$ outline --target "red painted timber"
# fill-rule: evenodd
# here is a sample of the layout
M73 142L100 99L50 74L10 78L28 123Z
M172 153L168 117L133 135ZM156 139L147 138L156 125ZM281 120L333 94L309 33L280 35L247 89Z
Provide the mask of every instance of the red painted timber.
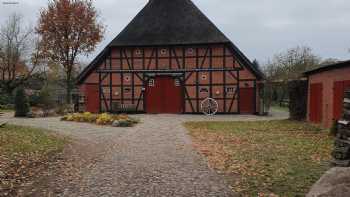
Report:
M153 87L147 86L146 91L146 109L147 113L166 113L177 114L182 113L183 109L183 103L182 86L175 86L175 80L171 77L164 76L160 76L155 78L155 83Z
M309 117L310 121L316 123L321 123L322 119L322 111L323 107L322 103L323 93L323 84L321 83L310 84L310 99L309 108L310 106L309 113L310 111Z
M99 113L99 86L97 85L87 85L85 86L86 102L86 111L93 113Z
M255 100L254 95L254 88L240 88L240 110L242 114L251 114L255 113L254 104Z

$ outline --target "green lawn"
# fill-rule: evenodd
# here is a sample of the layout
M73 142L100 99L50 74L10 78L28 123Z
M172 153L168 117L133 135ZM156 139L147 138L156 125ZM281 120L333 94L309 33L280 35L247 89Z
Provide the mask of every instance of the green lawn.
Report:
M14 110L10 109L0 109L0 113L10 112L14 112Z
M281 121L245 122L190 122L185 124L193 138L194 145L202 153L208 157L209 165L215 169L226 174L234 190L244 196L255 196L259 195L264 196L275 194L281 196L304 196L312 186L329 167L329 163L332 146L332 138L328 136L328 132L316 126L305 123L285 120Z
M279 105L273 105L272 107L271 105L271 110L279 111L288 112L289 112L289 108L284 106L282 107Z
M40 173L40 170L47 168L50 162L56 155L62 151L67 140L61 137L55 135L49 131L27 127L11 126L13 125L7 125L0 128L0 180L0 196L7 193L8 195L17 196L16 192L23 183L30 181L32 177Z

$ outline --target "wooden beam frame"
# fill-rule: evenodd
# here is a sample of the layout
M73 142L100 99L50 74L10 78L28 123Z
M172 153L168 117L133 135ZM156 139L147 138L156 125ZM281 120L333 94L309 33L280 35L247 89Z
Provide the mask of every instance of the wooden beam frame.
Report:
M213 46L183 46L173 47L169 46L165 47L168 51L168 57L159 56L160 47L146 47L152 51L149 57L145 55L145 47L137 48L142 51L142 56L134 56L135 48L128 47L124 47L119 48L119 57L112 57L112 50L110 50L108 55L109 65L105 64L103 68L99 68L94 72L98 73L99 79L100 103L100 112L104 103L106 111L113 112L113 102L119 102L122 104L130 101L132 105L136 105L136 111L141 112L147 111L145 91L148 81L148 74L163 75L181 74L180 81L183 88L183 113L200 113L200 103L202 99L200 92L201 87L209 87L209 97L215 97L214 87L222 86L222 96L213 98L222 102L223 106L221 113L234 114L240 113L240 83L244 81L254 81L255 97L254 101L255 111L257 111L256 106L256 92L257 90L256 79L240 79L240 72L244 69L239 60L235 59L235 55L227 55L228 45L222 43L222 55L213 55ZM200 80L200 73L204 72L209 74L209 83L202 83ZM159 69L159 60L167 59L169 64L167 69ZM218 83L214 83L214 73L222 73L222 82ZM191 58L195 60L195 67L189 68L186 64L186 58ZM222 67L214 67L213 62L215 58L222 58ZM124 76L129 73L131 77L131 84L124 84ZM119 60L121 68L117 69L113 68L112 60ZM236 91L232 96L227 94L227 87L235 87ZM114 98L113 88L121 89L119 98ZM136 69L135 64L135 60L142 60L142 69ZM113 76L120 76L119 84L113 84ZM233 67L228 66L227 57L233 58ZM125 96L124 88L130 88L131 92L130 96ZM105 97L104 92L105 88L109 88L109 98ZM194 48L194 54L186 54L188 48ZM195 90L190 96L188 88L195 87ZM205 49L204 55L200 55L199 51L200 47ZM228 82L228 76L232 77L236 82ZM102 82L109 76L109 83L106 84ZM195 83L188 82L189 79L195 77ZM181 49L181 55L177 54L177 49ZM136 83L135 79L139 79L142 84ZM153 62L156 68L150 68ZM141 90L136 96L136 89ZM233 112L235 102L237 105ZM207 60L209 66L205 66ZM143 109L140 108L143 101ZM123 68L127 65L127 69ZM190 106L189 110L186 106Z

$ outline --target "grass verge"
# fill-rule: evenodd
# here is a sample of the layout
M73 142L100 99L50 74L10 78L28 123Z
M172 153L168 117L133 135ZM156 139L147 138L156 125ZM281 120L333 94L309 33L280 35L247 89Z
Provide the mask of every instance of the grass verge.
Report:
M209 166L228 175L229 181L234 191L239 193L244 196L269 196L273 195L284 196L304 196L312 186L329 167L330 154L332 147L332 138L328 136L328 132L316 126L305 123L285 120L281 121L243 122L190 122L185 124L193 138L194 146L209 159Z
M33 177L39 175L42 170L48 167L49 163L62 151L67 140L61 137L59 137L46 130L27 127L14 126L10 125L6 125L0 128L0 194L4 195L15 196L19 195L17 192L25 183L30 182Z
M15 111L11 109L0 109L0 113L4 113L13 112Z
M281 107L280 105L273 105L272 104L271 109L277 111L289 112L289 108L284 106Z

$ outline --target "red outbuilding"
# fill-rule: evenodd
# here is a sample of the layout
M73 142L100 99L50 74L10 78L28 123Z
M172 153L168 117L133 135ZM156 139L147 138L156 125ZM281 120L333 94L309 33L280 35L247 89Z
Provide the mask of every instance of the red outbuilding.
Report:
M107 46L80 75L78 79L78 84L85 99L85 110L92 112L127 112L150 113L201 113L201 102L207 98L213 98L217 103L218 113L229 114L247 113L254 114L259 111L259 94L260 86L263 75L259 69L198 9L191 0L150 0L147 4L116 38L110 42Z
M341 117L342 113L344 95L344 91L350 88L350 60L348 61L341 62L334 64L328 65L306 72L309 81L308 106L308 119L310 122L319 123L326 127L330 127L333 121L337 120Z

